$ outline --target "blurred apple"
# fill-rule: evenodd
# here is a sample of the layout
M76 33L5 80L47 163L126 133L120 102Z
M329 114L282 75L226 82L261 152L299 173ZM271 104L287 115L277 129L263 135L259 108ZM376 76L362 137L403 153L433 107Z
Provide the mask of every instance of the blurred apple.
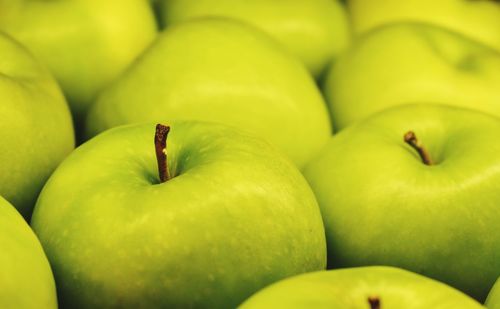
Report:
M488 309L500 309L500 277L499 279L493 287L489 294L485 304Z
M29 218L37 197L44 183L55 168L74 147L74 134L69 110L64 98L58 86L46 68L38 63L28 51L18 43L0 32L0 173L0 195L10 201L24 217Z
M92 136L114 126L148 121L160 122L172 119L209 121L226 124L248 131L268 140L276 145L301 166L324 145L330 136L331 130L327 108L314 81L300 62L282 49L280 45L264 33L249 25L225 18L204 18L185 22L168 28L155 42L126 72L101 94L89 113L87 121L88 136Z
M411 103L430 102L466 107L500 116L500 53L486 46L466 38L459 34L426 24L410 23L400 23L377 28L361 37L336 63L329 74L324 90L330 107L334 128L341 129L355 121L392 106Z
M19 213L6 201L0 196L0 308L9 309L57 309L56 289L49 263L38 240L28 225Z
M336 0L254 0L250 1L244 0L158 0L160 16L164 27L196 17L211 16L231 17L247 22L266 32L282 43L296 56L302 61L313 75L317 77L321 74L331 61L335 57L348 45L350 40L350 31L344 5Z
M96 137L75 150L50 178L39 199L33 216L32 225L43 244L54 270L61 306L67 308L233 308L259 289L273 282L295 274L324 269L326 265L326 244L321 216L314 195L300 172L273 147L261 140L221 125L192 122L172 123L166 151L159 137L155 148L152 142L155 131L154 125L133 125L110 130ZM157 126L157 137L165 135L167 127Z
M429 23L456 31L479 41L500 51L500 1L476 0L396 0L348 0L349 15L351 18L353 29L356 33L363 33L378 26L396 22L413 21L417 21Z
M441 309L485 309L479 303L460 292L444 284L398 268L373 266L366 267L326 271L304 274L283 280L272 285L257 293L240 306L241 309L313 309L317 308L350 309Z
M4 30L27 46L36 56L47 64L60 84L68 100L78 124L85 114L89 104L103 87L120 75L139 53L153 41L156 33L156 25L152 11L146 0L83 0L61 1L19 0L0 0L0 30Z
M500 275L500 235L498 227L500 220L500 142L500 119L476 111L449 106L424 104L402 106L381 112L338 133L305 169L305 175L317 197L325 224L329 254L329 267L346 267L372 265L390 265L414 271L449 284L483 301L494 282Z

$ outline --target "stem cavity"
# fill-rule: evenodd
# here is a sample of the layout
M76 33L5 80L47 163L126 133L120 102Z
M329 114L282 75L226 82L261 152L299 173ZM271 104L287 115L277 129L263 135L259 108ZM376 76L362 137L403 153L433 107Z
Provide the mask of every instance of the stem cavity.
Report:
M408 131L404 136L404 141L417 151L420 156L423 163L427 165L433 165L430 155L427 150L426 150L418 139L413 131Z
M381 302L379 297L374 296L370 296L369 298L368 296L368 302L370 306L370 309L380 309L381 307Z
M159 177L161 183L168 181L170 177L167 164L167 137L171 127L161 124L157 124L156 129L154 141L157 161Z

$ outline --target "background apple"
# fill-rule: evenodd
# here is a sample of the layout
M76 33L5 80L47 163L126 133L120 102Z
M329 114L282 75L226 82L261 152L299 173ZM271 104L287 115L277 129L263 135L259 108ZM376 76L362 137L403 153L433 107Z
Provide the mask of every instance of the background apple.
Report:
M482 42L500 51L500 2L494 1L434 0L380 0L376 1L368 0L348 0L349 15L351 18L353 28L356 33L362 33L381 25L397 22L408 21L417 21L430 23L456 31Z
M379 309L427 309L431 308L435 309L462 308L480 309L485 308L472 299L460 292L439 282L424 277L398 268L372 266L310 273L292 277L276 283L257 293L240 306L241 309L288 308L324 308Z
M39 64L25 48L0 32L0 163L0 194L12 203L22 215L28 218L35 203L37 196L46 180L57 165L74 147L73 131L70 114L62 93L46 68Z
M248 25L233 20L221 18L206 18L186 22L171 27L161 34L155 42L125 73L100 95L87 120L88 135L92 136L106 129L123 124L151 121L159 122L170 119L191 120L201 120L222 123L240 128L267 139L279 147L300 166L322 147L331 134L328 112L320 93L313 80L299 61L281 49L280 45L260 31Z
M45 309L57 309L56 289L49 263L38 240L23 218L7 201L0 197L0 308Z
M62 1L16 0L0 0L0 29L5 31L23 43L48 65L65 92L77 121L83 118L87 109L99 90L121 74L140 52L152 42L156 33L156 24L151 8L146 0L84 0Z
M268 143L221 125L191 122L173 123L168 141L168 171L172 178L160 184L152 141L154 125L133 125L110 130L82 145L58 168L46 185L39 199L33 216L32 225L43 244L54 270L61 306L69 308L139 308L201 308L232 308L265 285L292 275L326 268L326 247L322 222L318 206L310 187L297 169Z
M500 278L493 287L489 294L485 304L488 309L500 309Z
M326 231L329 254L329 267L343 267L373 265L388 265L400 267L440 280L464 291L482 301L495 281L500 275L500 234L498 229L500 194L500 145L497 141L500 134L500 119L479 112L448 106L423 104L402 106L382 112L364 121L359 122L336 135L323 150L305 169L305 175L317 197L322 213ZM407 140L422 146L430 160L430 165L425 164L414 149L405 143L402 137L412 130L418 138Z
M336 62L329 75L325 85L325 94L329 103L335 129L340 129L373 113L395 105L424 102L438 103L461 106L476 109L500 116L500 53L496 51L460 35L434 26L412 23L400 23L378 28L360 37L346 53Z
M283 44L304 63L312 74L318 77L332 60L336 56L350 43L350 32L348 24L348 19L344 6L337 0L256 0L251 1L237 0L158 0L159 10L163 26L167 26L196 17L209 16L218 16L234 18L245 21L257 27L271 35Z

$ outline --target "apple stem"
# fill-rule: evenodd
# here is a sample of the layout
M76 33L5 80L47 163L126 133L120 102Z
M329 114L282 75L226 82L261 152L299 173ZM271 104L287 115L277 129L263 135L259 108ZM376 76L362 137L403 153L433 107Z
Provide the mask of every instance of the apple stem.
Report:
M372 297L368 297L368 301L370 305L370 309L380 309L381 307L381 302L379 297L375 297L371 296Z
M167 148L166 150L167 145L166 143L168 134L170 130L170 127L162 124L157 124L156 127L155 137L154 139L156 154L160 182L163 183L169 180L170 177L167 165Z
M433 163L429 154L427 150L426 150L418 139L413 131L408 131L404 136L404 141L417 151L421 158L424 164L429 165L433 165Z

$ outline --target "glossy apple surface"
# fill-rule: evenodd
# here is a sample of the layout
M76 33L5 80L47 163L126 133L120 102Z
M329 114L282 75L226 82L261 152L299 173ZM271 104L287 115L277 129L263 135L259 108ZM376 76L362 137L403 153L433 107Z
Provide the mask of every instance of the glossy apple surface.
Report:
M56 289L49 263L39 242L35 235L21 215L4 199L0 197L0 308L33 309L57 309L57 304Z
M77 149L55 172L42 192L34 213L32 224L46 251L54 270L61 306L71 308L156 308L160 307L177 308L233 308L259 289L273 282L295 274L322 269L326 266L326 244L319 208L310 187L292 163L266 142L221 125L191 122L172 124L167 146L171 179L159 185L153 142L154 125L133 125L113 129L98 136Z
M378 28L362 36L336 63L330 72L325 85L325 94L330 107L334 128L341 129L356 121L389 107L404 104L426 102L446 104L472 108L500 116L500 53L483 45L452 32L429 25L413 23L401 23Z
M318 77L333 59L350 43L350 32L348 19L344 6L338 0L256 0L250 1L238 0L158 0L160 14L163 25L167 27L178 22L202 16L218 16L235 18L249 23L268 33L283 44L304 63L311 73Z
M449 309L456 308L485 309L479 303L460 292L444 284L405 270L389 267L373 266L347 269L324 271L305 274L283 280L272 285L257 293L240 306L241 309L268 309L280 308L301 309L320 308L343 309L347 308L356 309L380 308L385 309L399 309L403 308L412 309Z
M332 139L318 156L305 168L305 175L314 191L321 209L325 225L329 254L329 267L345 267L371 265L390 265L414 271L449 284L483 301L492 285L500 275L500 234L498 229L500 194L500 145L497 141L500 133L500 120L484 113L448 106L424 104L403 106L381 112L342 131ZM417 152L404 141L403 136L410 130L414 132L432 160L432 165L425 165Z
M83 117L89 105L100 90L111 81L120 75L123 71L143 49L151 43L156 34L156 25L152 11L146 0L83 0L61 1L17 0L0 0L0 29L10 34L32 50L38 58L47 64L60 84L78 121Z
M279 44L255 28L237 21L220 18L206 18L186 22L169 28L159 36L155 42L125 73L100 95L87 120L88 135L92 136L104 130L118 125L150 121L159 122L172 119L209 121L230 125L255 134L271 142L280 148L301 167L329 138L331 131L327 108L314 81L299 61L284 51Z
M485 304L488 309L500 309L500 280L497 280L496 284L493 287L489 294Z
M349 14L354 32L361 33L368 31L378 26L396 22L413 21L417 21L429 23L456 31L492 47L500 51L500 3L496 1L444 0L407 0L403 1L397 0L380 0L376 1L368 0L348 0Z
M29 217L38 195L44 183L60 161L74 148L73 130L70 113L64 98L58 86L46 68L38 63L30 53L22 46L4 34L0 33L0 182L0 194L16 207L23 216Z

